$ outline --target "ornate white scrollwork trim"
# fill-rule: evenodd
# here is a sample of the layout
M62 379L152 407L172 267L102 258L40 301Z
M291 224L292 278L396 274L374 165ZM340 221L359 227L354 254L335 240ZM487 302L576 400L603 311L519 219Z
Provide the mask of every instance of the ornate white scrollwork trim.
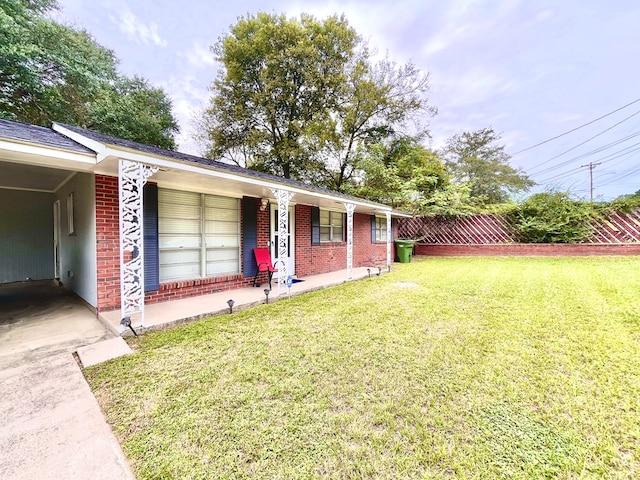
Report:
M280 287L286 285L289 267L288 263L289 241L289 203L295 194L287 190L277 189L271 189L278 205L278 219L277 223L278 229L278 263L276 267L278 270L278 295L280 291ZM293 244L290 248L296 248Z
M131 161L120 159L119 164L119 213L121 312L122 317L129 317L134 314L140 314L140 325L144 327L144 272L143 217L143 187L149 177L158 171L157 167Z
M355 204L349 203L344 203L345 208L347 213L347 253L347 280L351 280L353 277L353 220L354 212L356 207Z
M393 238L392 225L391 216L391 212L386 211L386 216L387 240L386 252L387 260L387 270L390 271L392 262L391 253L391 246Z

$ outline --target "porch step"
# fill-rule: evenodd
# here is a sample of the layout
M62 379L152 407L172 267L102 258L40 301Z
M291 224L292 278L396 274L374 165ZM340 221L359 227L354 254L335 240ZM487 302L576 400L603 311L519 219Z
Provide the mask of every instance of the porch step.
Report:
M82 347L77 350L78 356L84 368L104 362L108 360L133 353L131 349L122 337L113 338Z

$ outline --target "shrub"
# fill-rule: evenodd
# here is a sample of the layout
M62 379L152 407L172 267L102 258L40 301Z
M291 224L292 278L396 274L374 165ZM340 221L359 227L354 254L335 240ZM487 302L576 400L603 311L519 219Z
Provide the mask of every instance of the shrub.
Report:
M578 243L588 238L593 232L592 221L599 217L592 204L584 202L572 200L567 193L559 192L549 192L532 195L522 204L519 210L512 214L512 222L520 241L526 243Z

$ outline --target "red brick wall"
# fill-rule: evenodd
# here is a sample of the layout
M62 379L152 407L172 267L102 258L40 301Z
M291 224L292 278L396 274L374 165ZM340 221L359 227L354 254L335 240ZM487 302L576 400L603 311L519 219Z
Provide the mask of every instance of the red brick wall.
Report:
M101 175L95 175L97 255L97 311L111 310L120 307L120 266L119 233L119 209L118 178Z
M471 245L415 244L415 255L438 256L584 256L593 255L597 256L606 255L640 255L640 244L493 244Z
M295 255L295 262L296 276L301 277L325 273L338 270L346 269L347 264L346 255L346 242L324 242L319 245L311 245L311 206L305 205L296 205L295 214L295 242L296 246ZM371 244L371 216L356 213L354 215L353 267L380 265L386 265L386 243Z
M98 312L120 308L120 272L118 208L118 178L96 174L96 208L98 283ZM311 206L297 205L295 209L295 248L296 274L301 277L339 270L346 268L346 242L326 243L311 246ZM144 302L152 303L213 293L252 285L253 277L246 278L241 274L210 278L202 278L161 284L157 291L147 292ZM355 213L354 218L354 249L353 263L355 267L362 266L386 265L386 243L371 244L371 216ZM270 209L263 211L257 210L258 247L266 247L270 239ZM266 283L266 272L259 276L259 283Z

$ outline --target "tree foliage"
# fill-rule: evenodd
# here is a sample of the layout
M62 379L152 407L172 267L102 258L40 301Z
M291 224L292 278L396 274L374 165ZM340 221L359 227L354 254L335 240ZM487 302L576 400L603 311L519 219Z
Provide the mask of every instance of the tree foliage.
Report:
M408 211L419 212L423 204L436 192L445 188L449 182L448 174L444 165L434 152L419 144L417 140L412 138L393 139L389 144L377 144L372 148L370 156L362 161L363 177L362 184L356 188L353 193L362 197Z
M118 134L126 138L165 147L174 147L173 137L177 130L177 125L171 113L171 103L162 90L150 87L145 80L138 78L130 79L117 73L117 58L112 51L99 45L88 32L57 23L44 15L57 7L55 0L3 0L0 4L0 117L41 125L56 121L97 129L105 133ZM118 113L110 112L105 107L107 103L120 109Z
M213 50L222 67L212 87L213 95L206 113L204 137L208 140L207 156L230 160L240 165L345 191L359 172L360 164L375 144L395 133L415 112L428 110L424 96L428 87L428 78L411 65L398 67L387 59L373 66L367 46L344 17L333 16L321 21L304 14L298 19L290 19L283 15L260 13L242 18L218 41Z
M153 87L143 78L135 76L133 78L123 77L118 78L114 84L106 86L97 93L88 106L86 126L104 133L122 138L129 138L139 142L168 149L175 149L174 135L178 130L177 124L171 112L171 103L162 89ZM135 138L131 138L131 132L135 132Z
M533 195L523 202L514 214L513 225L521 242L528 243L577 243L586 239L593 231L592 221L597 218L598 214L592 203L571 200L569 194L562 192L547 192Z
M454 181L458 183L468 182L470 186L470 197L475 204L493 204L502 203L508 200L510 194L526 191L535 184L523 171L513 168L509 163L510 157L504 150L504 146L499 145L500 137L492 128L486 128L473 132L465 132L451 136L442 152L442 155Z

